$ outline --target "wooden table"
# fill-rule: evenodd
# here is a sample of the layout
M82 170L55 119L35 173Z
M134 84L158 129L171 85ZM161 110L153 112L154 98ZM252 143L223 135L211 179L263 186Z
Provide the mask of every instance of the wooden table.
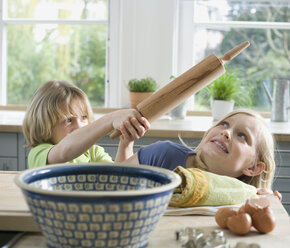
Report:
M219 228L215 222L214 216L204 216L195 215L191 216L163 216L157 226L150 239L148 248L172 248L181 247L181 244L175 240L175 230L179 230L187 227L194 227L203 229L207 231L212 231ZM234 247L237 242L246 242L247 244L254 243L258 243L263 248L271 248L275 247L283 248L289 247L290 241L290 226L289 217L282 205L276 197L269 196L271 203L271 207L274 211L277 222L275 229L271 232L267 234L261 234L252 229L250 233L245 236L239 236L234 234L227 230L224 230L226 236L231 246ZM24 237L15 244L12 248L42 248L46 247L45 244L44 237L38 233L27 233Z
M0 194L0 228L2 224L2 231L5 226L9 231L17 230L25 230L33 230L37 231L38 229L33 221L19 189L13 182L13 178L19 172L2 172L0 175L0 185L1 189ZM219 228L215 222L214 216L190 215L192 216L162 216L156 228L150 238L148 248L172 248L181 247L180 243L175 240L175 231L189 227L200 228L209 232ZM226 236L231 246L234 247L236 243L240 241L248 243L257 243L263 248L273 248L274 246L278 248L290 247L290 221L288 214L279 200L271 194L268 197L271 203L271 207L274 212L276 218L277 224L274 230L267 234L261 234L252 229L250 233L245 236L239 236L234 234L227 230L224 230ZM42 248L46 247L44 238L40 232L27 232L12 248ZM13 205L13 199L17 199L15 203ZM8 207L9 211L5 211Z

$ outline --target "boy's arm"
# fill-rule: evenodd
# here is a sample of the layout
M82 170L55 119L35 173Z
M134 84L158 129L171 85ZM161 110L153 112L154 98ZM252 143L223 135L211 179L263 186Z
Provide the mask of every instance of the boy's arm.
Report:
M67 162L79 156L89 149L93 145L99 140L110 132L114 129L119 129L123 122L130 120L133 116L139 123L143 123L144 119L149 123L144 117L142 117L138 111L133 109L126 109L124 110L120 110L109 113L98 119L86 126L78 129L74 131L65 137L57 144L50 150L47 160L47 164ZM131 126L129 130L132 130Z

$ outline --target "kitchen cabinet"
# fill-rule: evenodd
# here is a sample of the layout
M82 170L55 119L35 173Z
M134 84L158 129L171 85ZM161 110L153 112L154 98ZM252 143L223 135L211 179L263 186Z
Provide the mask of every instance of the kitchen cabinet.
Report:
M275 155L276 165L277 165L273 186L273 190L277 190L281 193L283 197L282 202L284 206L288 213L289 215L290 213L290 142L277 142L277 147Z
M0 158L0 170L11 171L17 171L18 169L18 159L16 158L7 158L3 157L5 158Z
M0 132L0 170L5 170L9 171L22 170L26 169L27 167L25 152L25 141L24 137L22 133L12 133Z

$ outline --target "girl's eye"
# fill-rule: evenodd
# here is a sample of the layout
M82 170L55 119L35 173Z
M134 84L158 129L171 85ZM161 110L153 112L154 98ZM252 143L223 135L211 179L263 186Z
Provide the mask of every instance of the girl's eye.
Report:
M81 120L83 121L87 120L87 116L81 116Z
M240 137L247 142L248 140L247 136L243 133L238 133L239 138Z
M224 121L223 121L219 124L224 127L228 127L229 126L228 122Z

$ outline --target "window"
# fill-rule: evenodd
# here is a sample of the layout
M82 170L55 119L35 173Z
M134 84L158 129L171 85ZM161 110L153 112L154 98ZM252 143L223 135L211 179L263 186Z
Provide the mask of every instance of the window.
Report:
M3 0L0 15L0 75L0 104L27 104L37 88L47 80L56 78L71 81L85 91L94 107L129 107L127 82L133 78L153 77L161 87L170 82L170 77L179 75L212 53L219 56L243 41L249 40L251 44L246 50L233 60L226 64L227 70L236 70L244 88L249 92L249 102L241 101L241 107L250 107L264 111L270 111L271 104L265 89L272 93L275 80L289 80L290 64L290 29L289 0L133 0L36 0L32 1L22 0ZM203 96L200 91L191 102L190 109L209 110L209 98Z
M17 0L10 1L4 0L2 5L1 28L1 40L2 44L1 63L1 104L27 104L38 87L45 82L51 79L60 79L70 81L74 83L85 91L89 98L93 106L104 106L105 98L106 56L107 28L108 28L108 4L106 0L37 0L33 1Z
M275 80L290 80L290 19L289 10L290 4L289 0L279 0L275 1L257 0L180 0L180 43L184 45L183 49L178 51L182 53L179 60L184 61L190 57L192 65L197 63L212 53L220 56L238 44L247 40L252 44L236 58L226 65L227 70L236 70L244 88L248 91L251 101L240 103L240 107L251 107L259 110L266 111L270 110L271 104L267 92L267 88L271 94L273 90L273 84ZM199 92L195 98L195 109L200 110L208 109L209 105L209 98L204 97L203 92ZM183 71L189 63L178 70ZM192 56L188 56L190 50Z

